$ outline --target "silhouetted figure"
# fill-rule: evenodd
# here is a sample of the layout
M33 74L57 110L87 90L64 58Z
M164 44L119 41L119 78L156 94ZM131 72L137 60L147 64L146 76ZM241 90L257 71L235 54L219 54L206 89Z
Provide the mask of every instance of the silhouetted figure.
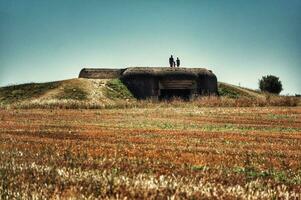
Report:
M180 61L178 57L177 56L176 64L178 68L180 65Z
M176 62L174 61L173 63L173 67L176 67Z
M175 66L174 65L174 59L172 55L171 56L169 59L170 68L171 67Z

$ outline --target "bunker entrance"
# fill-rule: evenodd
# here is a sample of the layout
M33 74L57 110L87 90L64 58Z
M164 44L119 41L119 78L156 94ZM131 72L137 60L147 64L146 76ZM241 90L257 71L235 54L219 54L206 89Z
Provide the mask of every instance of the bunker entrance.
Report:
M159 100L170 100L174 98L179 98L185 100L189 100L191 96L191 90L189 89L161 89L160 91Z
M169 100L175 98L179 98L185 100L190 100L195 90L196 86L196 81L192 79L164 79L159 81L159 100Z

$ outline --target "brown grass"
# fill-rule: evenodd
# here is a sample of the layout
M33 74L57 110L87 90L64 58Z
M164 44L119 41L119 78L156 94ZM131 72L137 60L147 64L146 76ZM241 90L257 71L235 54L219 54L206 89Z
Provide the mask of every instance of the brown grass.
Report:
M15 109L0 110L0 199L66 199L70 198L79 199L232 199L301 199L301 181L301 107L203 107L195 101L193 106L179 101L155 103L143 101L136 104L144 106L140 107L124 109L118 108L89 110L41 109Z

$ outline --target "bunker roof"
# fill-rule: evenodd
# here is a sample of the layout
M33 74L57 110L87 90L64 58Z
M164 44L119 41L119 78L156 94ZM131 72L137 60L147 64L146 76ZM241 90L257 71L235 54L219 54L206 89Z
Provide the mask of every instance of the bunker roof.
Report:
M196 76L200 75L215 76L212 71L205 68L192 68L178 67L180 68L174 67L175 68L167 67L130 67L126 68L118 69L110 68L85 68L81 70L79 77L88 78L97 78L104 77L107 75L109 75L113 77L116 76L116 77L120 76L125 77L135 75L142 75L140 76L147 75L155 76L176 75L183 75Z
M173 67L175 68L167 67L129 67L131 68L126 68L124 72L123 71L122 76L141 75L163 76L170 75L186 75L198 77L196 76L200 75L215 76L211 71L204 68L185 68L181 67L179 68Z

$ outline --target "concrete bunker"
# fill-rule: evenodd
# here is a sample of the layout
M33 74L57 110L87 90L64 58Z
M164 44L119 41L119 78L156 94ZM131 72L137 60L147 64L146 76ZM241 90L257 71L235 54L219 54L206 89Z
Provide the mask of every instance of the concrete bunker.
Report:
M217 79L212 71L202 68L180 68L158 67L128 67L130 68L120 69L82 69L79 76L81 78L119 78L127 87L137 99L150 99L167 100L175 97L187 100L193 99L198 96L207 95L217 95Z

